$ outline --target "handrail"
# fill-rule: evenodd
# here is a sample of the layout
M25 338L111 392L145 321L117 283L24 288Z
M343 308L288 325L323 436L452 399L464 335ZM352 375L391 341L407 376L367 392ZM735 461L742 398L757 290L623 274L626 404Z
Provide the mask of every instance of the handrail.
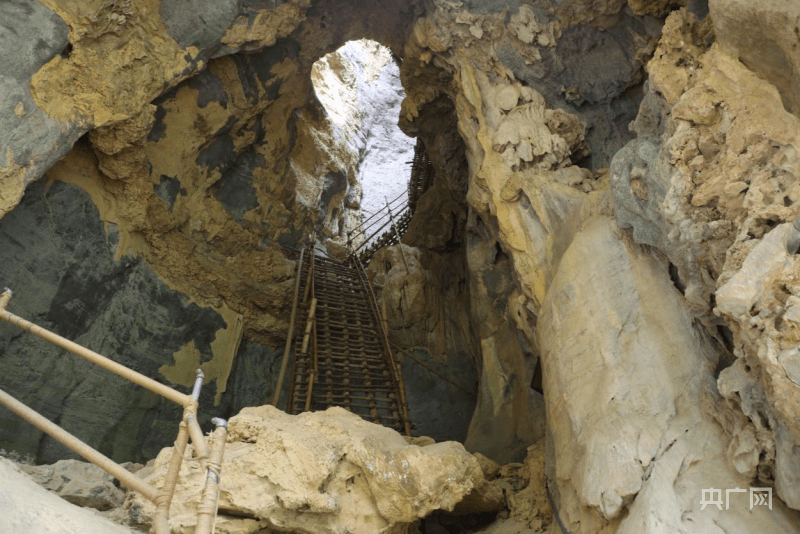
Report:
M411 436L411 431L409 419L408 408L403 379L402 372L392 354L387 329L384 324L377 304L377 300L363 266L357 256L354 253L351 257L354 264L360 280L367 292L369 302L374 314L388 360L392 370L392 375L398 387L400 395L400 405L402 413L404 428L406 435Z
M381 225L378 230L372 233L369 238L365 238L363 242L368 242L379 232L388 225L390 216L385 206L381 211L379 216L372 224L365 226L356 228L356 229L348 233L348 237L351 242L356 240L360 236L365 236L368 230L370 230L379 224ZM403 212L409 209L409 204L405 202L394 206L399 212Z
M409 265L402 244L402 238L399 233L397 226L394 221L394 217L387 201L387 208L389 215L390 220L392 224L392 229L397 239L399 248L405 265L407 274L411 274L410 273Z
M158 490L98 451L92 448L74 436L2 390L0 390L0 404L4 405L11 411L65 445L76 453L85 457L119 480L124 485L140 493L153 502L159 494Z
M207 480L213 468L218 482L224 443L214 445L211 462L206 462L209 455L207 444L196 418L199 397L204 377L202 370L197 368L195 383L191 395L186 395L130 369L88 349L7 311L7 307L13 293L7 287L0 297L0 318L73 353L101 367L184 407L182 418L165 479L160 490L151 485L51 421L0 389L0 403L19 416L105 471L129 488L140 493L157 506L153 519L153 533L158 534L170 534L169 512L186 446L191 436L197 459L202 469L208 470ZM211 504L211 497L204 498L203 505L198 511L196 534L211 534L212 530L205 525ZM215 518L218 499L218 490L213 501L213 511Z
M298 304L301 273L303 258L305 252L305 248L301 249L297 269L293 298L293 302L288 333L278 379L274 393L273 392L272 406L277 407L279 402L282 385L285 375L294 332ZM311 254L314 254L312 249Z
M385 209L381 208L374 213L369 217L356 226L356 229L362 227L370 220L376 215L380 213ZM404 195L408 193L404 191L400 193L397 197L390 202L390 204L393 204Z
M193 401L192 397L177 391L148 377L130 369L93 351L45 329L7 311L6 307L13 293L7 288L0 298L0 319L16 325L32 334L42 338L51 343L67 350L107 370L141 386L181 406L189 406Z
M352 250L352 253L355 253L366 245L371 243L373 238L381 232L384 228L392 223L392 220L390 216L385 223L379 228L374 232L360 244ZM408 211L408 206L406 205L400 210L399 214L401 217Z

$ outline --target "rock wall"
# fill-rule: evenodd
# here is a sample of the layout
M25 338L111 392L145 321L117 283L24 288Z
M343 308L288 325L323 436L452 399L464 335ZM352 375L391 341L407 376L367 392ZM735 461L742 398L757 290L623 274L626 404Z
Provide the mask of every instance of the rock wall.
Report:
M672 440L670 416L684 394L707 407L692 414L700 433L671 454L686 454L706 439L718 444L713 455L699 456L694 485L724 463L720 481L772 486L787 506L794 507L794 423L785 418L798 390L792 380L791 323L781 317L790 307L794 230L788 222L794 219L794 117L783 108L781 94L715 45L715 4L702 24L691 11L676 11L667 18L662 37L655 19L667 11L607 4L580 13L576 4L506 6L476 10L441 2L414 26L402 67L409 92L403 120L412 125L424 118L425 108L444 92L453 103L469 166L467 235L476 232L475 253L497 242L497 257L508 256L514 289L505 295L507 321L525 336L515 350L493 348L481 331L480 363L503 362L480 380L482 390L499 377L513 377L525 385L515 391L506 379L506 399L481 395L472 428L489 419L482 406L512 406L531 395L524 369L532 369L537 357L542 361L552 477L569 532L659 531L659 525L671 524L675 531L697 531L696 523L716 520L697 509L699 487L673 499L677 506L646 504L684 486L647 490L652 474L684 460L659 455ZM624 276L642 276L648 268L654 280L634 284L661 288L658 298L634 289L624 293L637 307L653 305L670 317L655 321L653 312L632 312L611 297ZM589 111L596 103L639 109L630 132L624 132L631 114L603 134ZM632 239L649 247L641 252L653 265L602 266L604 254L625 258L619 246ZM676 345L681 347L683 363L671 365L657 388L649 383L653 367L669 361ZM633 234L613 233L603 241L590 221L602 216L608 232L612 216ZM626 389L641 380L647 393L622 393L612 375L622 372ZM790 529L796 514L783 508L775 529ZM618 358L656 358L638 370ZM497 43L512 43L527 61L517 61ZM661 309L667 294L675 294L672 312ZM579 49L595 60L567 59ZM626 329L647 342L623 341ZM670 320L675 333L657 341ZM582 281L597 300L584 300ZM573 452L583 438L588 440L584 452ZM610 321L594 333L593 320ZM620 394L623 398L619 419L614 408ZM470 263L471 277L480 272L479 263ZM690 374L698 384L686 390ZM520 419L537 420L533 410ZM660 520L645 519L657 509ZM695 512L703 519L684 519Z
M774 482L777 493L794 509L799 503L795 476L798 433L794 408L800 398L792 351L796 343L791 315L796 229L788 222L796 217L798 122L779 90L724 51L730 40L745 44L726 28L726 15L714 18L722 4L711 4L711 16L720 44L709 45L708 29L685 13L670 15L655 60L650 63L653 107L670 112L659 117L657 128L642 112L636 126L640 137L629 154L619 153L612 166L615 200L637 181L643 185L644 198L629 197L618 202L617 218L622 226L633 228L634 239L660 247L676 267L689 305L710 331L733 332L720 337L732 354L720 368L718 389L737 415L722 419L731 440L727 455L740 474Z
M419 248L403 245L403 252L396 246L385 248L376 253L369 265L368 273L386 314L390 342L401 364L414 434L428 436L438 441L453 440L464 442L475 407L478 377L476 372L475 351L477 340L471 330L466 258L439 254Z
M38 485L14 464L4 458L0 458L0 478L3 488L0 492L0 501L3 505L3 521L0 525L0 534L78 534L88 532L102 532L110 534L131 534L135 531L109 521L90 510L80 509Z
M17 291L11 310L177 388L192 386L194 369L201 366L214 387L206 389L204 419L266 402L274 387L274 363L286 334L295 265L284 257L280 246L296 246L316 228L318 235L343 236L348 190L356 181L358 159L335 134L311 87L311 64L354 36L376 37L398 50L415 5L370 4L374 18L361 18L362 5L319 6L308 12L309 2L223 3L200 17L205 8L187 2L158 9L148 2L53 3L51 11L32 1L18 1L3 7L9 14L2 24L31 38L18 55L2 54L1 61L15 77L1 79L8 124L0 152L14 156L3 172L2 235L13 258L4 259L2 282ZM148 458L173 439L178 412L161 401L58 356L60 352L22 337L9 325L3 326L4 387L119 461ZM1 444L50 462L66 455L64 450L6 413ZM396 31L381 31L386 20L396 21ZM47 182L32 182L48 169ZM41 45L32 36L45 32ZM41 31L22 31L36 25Z
M350 39L376 38L402 60L400 76L406 90L399 125L423 141L436 170L436 181L422 199L402 246L382 252L370 274L381 285L393 342L403 351L407 373L415 356L448 379L427 406L425 379L409 379L409 395L420 413L432 408L457 414L442 436L464 435L466 446L503 462L518 459L544 434L547 445L547 480L569 532L705 532L712 528L797 532L800 392L797 267L799 186L795 8L786 3L719 0L676 3L609 0L472 2L228 2L200 15L193 2L157 9L145 1L96 2L80 4L12 2L2 8L7 20L48 29L42 43L26 36L18 54L2 55L6 135L0 138L3 227L7 250L23 250L4 272L8 285L48 285L27 302L27 314L114 352L150 374L180 385L197 362L214 371L216 401L232 409L268 391L269 373L258 358L273 358L284 337L293 269L280 250L312 232L341 237L358 166L311 91L311 64ZM54 389L60 402L47 412L68 425L96 385L79 383L63 358L51 369L17 351L27 342L8 333L2 356L18 374L5 385L28 399L27 384ZM703 488L774 488L773 510L701 506ZM115 419L134 418L144 430L171 418L157 406L135 397ZM162 319L145 325L159 336L126 338L136 315ZM163 325L190 324L198 316L204 326L175 335ZM467 426L470 401L447 398L472 392L477 377L475 410ZM48 457L47 443L29 432L20 437ZM90 300L100 282L120 290ZM440 426L436 416L420 416L419 429ZM142 297L170 308L151 315ZM137 282L135 297L116 299L129 285ZM51 262L30 260L51 250ZM48 184L34 181L49 167ZM84 132L70 153L50 168ZM543 394L535 391L540 367Z
M41 181L30 185L20 205L0 221L0 245L4 251L2 273L15 292L8 309L21 316L146 375L163 380L187 393L197 367L203 368L210 383L204 390L200 418L204 424L216 413L220 415L234 413L244 406L263 403L274 388L277 354L262 346L242 340L241 318L224 306L217 308L200 307L166 285L141 259L114 256L121 239L115 226L103 224L88 194L74 185ZM124 461L149 459L174 439L182 410L153 394L7 323L0 324L0 350L4 358L0 387L113 458ZM0 448L23 451L39 462L52 462L74 454L9 412L0 413ZM187 359L183 367L172 362Z

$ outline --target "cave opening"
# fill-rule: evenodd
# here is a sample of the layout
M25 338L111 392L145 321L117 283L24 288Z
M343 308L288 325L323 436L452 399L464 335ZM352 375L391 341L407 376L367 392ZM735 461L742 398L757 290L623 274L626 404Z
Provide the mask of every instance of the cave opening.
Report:
M356 183L348 192L347 207L361 210L362 219L369 218L385 207L386 203L399 198L398 204L405 205L408 197L408 181L414 150L414 141L397 126L401 103L406 94L401 84L398 61L389 48L369 39L349 40L336 50L318 59L312 67L311 78L315 93L330 119L336 136L344 140L348 148L357 154L355 173Z

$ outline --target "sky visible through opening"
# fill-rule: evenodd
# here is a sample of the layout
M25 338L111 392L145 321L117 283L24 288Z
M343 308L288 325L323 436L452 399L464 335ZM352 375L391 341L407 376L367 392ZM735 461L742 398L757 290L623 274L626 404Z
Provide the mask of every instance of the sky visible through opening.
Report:
M401 104L405 94L400 81L398 65L394 62L388 49L371 40L349 41L336 51L316 61L312 78L316 93L335 126L344 136L351 148L361 154L361 162L357 176L362 187L361 209L365 218L384 207L386 197L391 201L399 195L406 195L415 139L406 136L397 125Z

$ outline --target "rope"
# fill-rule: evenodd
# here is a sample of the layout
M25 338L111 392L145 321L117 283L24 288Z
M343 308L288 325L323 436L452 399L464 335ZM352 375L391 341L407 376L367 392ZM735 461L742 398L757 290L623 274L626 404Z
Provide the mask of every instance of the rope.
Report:
M554 514L554 517L563 534L569 534L569 533L560 518L547 482L545 484L545 492Z

